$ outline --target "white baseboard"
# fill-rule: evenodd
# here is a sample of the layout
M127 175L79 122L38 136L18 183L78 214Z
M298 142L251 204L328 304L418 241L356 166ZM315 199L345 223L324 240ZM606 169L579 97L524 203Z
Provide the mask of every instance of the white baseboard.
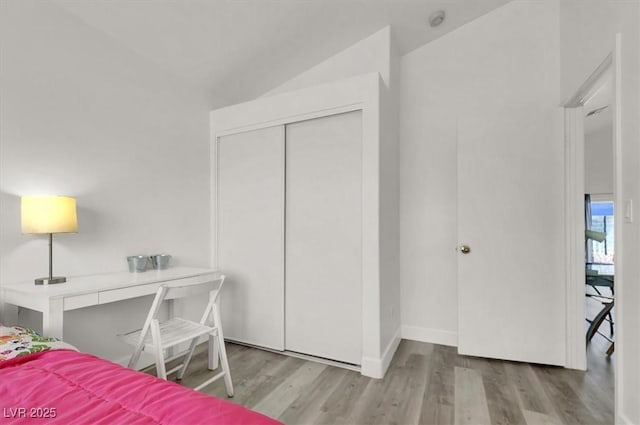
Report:
M365 376L378 379L382 379L386 372L401 341L401 328L399 327L394 334L394 335L382 354L381 358L363 357L361 368L361 374Z
M622 413L619 413L618 416L618 420L617 424L620 425L634 425L634 424L627 416Z
M399 326L393 336L391 340L383 353L382 357L383 377L389 367L395 353L401 341L401 327Z
M455 332L429 328L403 325L401 328L401 333L402 339L431 343L456 347L458 343L457 338L457 333Z

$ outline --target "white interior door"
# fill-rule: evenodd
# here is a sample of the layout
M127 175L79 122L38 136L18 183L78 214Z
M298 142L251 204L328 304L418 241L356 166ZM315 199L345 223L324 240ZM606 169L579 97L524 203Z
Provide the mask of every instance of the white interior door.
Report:
M362 352L362 130L361 112L357 111L291 124L286 127L286 264L285 271L286 293L286 349L355 364L361 364Z
M482 111L458 121L458 244L470 247L470 253L458 252L458 349L461 354L529 362L560 365L564 364L565 334L565 316L563 196L563 143L557 131L558 118L553 112L532 108L514 108L504 111Z
M219 138L217 162L217 236L218 265L227 278L222 295L222 308L225 338L279 350L284 350L284 127L279 126L236 134Z

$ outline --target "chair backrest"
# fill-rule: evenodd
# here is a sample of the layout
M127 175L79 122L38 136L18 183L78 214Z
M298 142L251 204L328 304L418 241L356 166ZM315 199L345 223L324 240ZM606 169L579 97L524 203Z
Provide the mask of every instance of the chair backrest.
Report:
M224 282L225 276L222 275L210 281L204 283L192 284L187 283L165 284L161 285L157 292L142 329L140 337L140 344L144 339L149 329L152 321L157 320L157 316L163 301L187 297L205 293L209 293L209 301L200 321L201 324L205 324L211 313L214 304L218 297Z

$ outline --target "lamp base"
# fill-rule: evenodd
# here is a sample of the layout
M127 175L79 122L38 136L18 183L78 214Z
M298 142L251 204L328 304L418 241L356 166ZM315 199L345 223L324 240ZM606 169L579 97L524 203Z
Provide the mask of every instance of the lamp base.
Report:
M55 276L53 277L47 277L39 278L35 279L35 284L38 285L57 284L66 282L66 277Z

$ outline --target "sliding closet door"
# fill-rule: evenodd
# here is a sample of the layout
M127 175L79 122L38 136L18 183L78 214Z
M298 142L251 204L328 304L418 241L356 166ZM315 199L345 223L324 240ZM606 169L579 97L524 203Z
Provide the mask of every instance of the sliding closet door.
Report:
M219 138L218 147L217 174L218 179L217 236L218 266L227 277L222 294L222 308L225 338L279 350L284 350L284 248L283 243L284 221L284 128L279 126Z
M285 346L288 350L356 364L361 364L362 318L361 308L362 279L362 119L359 111L290 124L286 128L286 230L285 235L286 329Z

